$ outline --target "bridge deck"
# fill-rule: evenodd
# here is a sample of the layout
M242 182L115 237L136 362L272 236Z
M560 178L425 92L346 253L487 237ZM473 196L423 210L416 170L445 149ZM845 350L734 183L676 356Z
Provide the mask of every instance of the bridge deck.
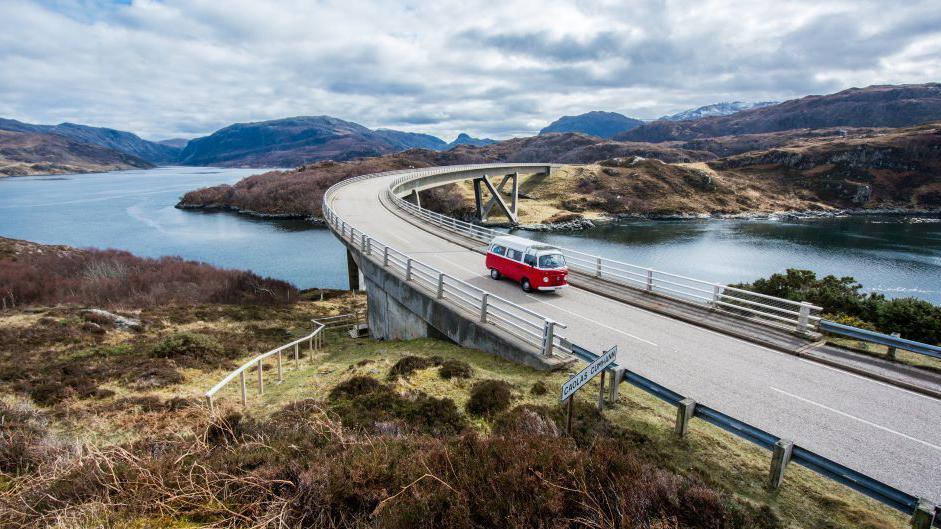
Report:
M559 294L526 294L514 283L491 280L484 269L484 256L415 227L384 207L379 198L394 177L379 177L341 188L332 198L332 207L343 219L360 230L447 273L568 325L565 334L571 341L597 352L618 344L618 362L689 397L777 435L790 438L809 449L915 495L941 503L941 428L937 428L941 410L941 401L685 323L573 287Z

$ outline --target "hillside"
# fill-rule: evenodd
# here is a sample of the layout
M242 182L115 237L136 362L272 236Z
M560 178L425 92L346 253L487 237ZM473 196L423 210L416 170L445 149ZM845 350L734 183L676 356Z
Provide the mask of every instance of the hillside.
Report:
M837 127L903 127L932 121L941 120L941 84L929 83L920 85L879 85L862 88L853 88L829 95L804 97L775 105L747 110L726 116L712 117L689 121L657 121L617 135L615 139L625 141L660 142L745 134L763 133L806 128L811 129Z
M208 136L191 140L181 154L179 160L181 164L256 167L292 167L324 160L344 161L358 158L379 156L417 147L439 149L445 146L444 142L434 136L383 129L373 131L359 124L327 116L302 116L261 122L234 124L219 130Z
M112 149L75 141L60 135L54 134L0 130L0 176L25 176L29 175L83 173L155 167L152 163Z
M113 129L89 126L70 123L64 123L57 125L35 125L7 119L0 118L0 130L61 135L79 143L85 143L111 149L146 161L156 165L174 163L181 149L172 146L144 140L132 133Z
M373 133L389 141L396 150L406 150L414 148L419 148L435 150L440 150L448 148L449 144L437 137L426 134L406 132L389 129L375 129Z
M309 164L290 171L275 171L249 177L233 185L222 185L188 192L181 200L177 207L230 209L254 214L320 217L323 192L332 184L342 179L369 173L413 167L470 163L488 163L505 161L532 162L585 163L616 156L634 156L655 157L678 162L712 160L716 158L712 153L683 150L659 145L610 142L582 134L566 133L508 140L481 147L462 145L446 151L415 149L390 155L340 162L328 161Z
M595 164L560 168L549 177L525 178L521 184L520 220L524 223L535 224L584 218L593 219L625 216L726 215L854 208L894 208L941 209L941 123L907 128L856 131L856 135L827 135L812 137L803 134L777 147L700 163L665 163L659 160L640 157L613 158ZM453 216L466 216L472 211L473 195L471 185L460 185L444 200L428 200L425 206Z
M564 116L551 123L540 131L539 135L551 133L577 132L608 139L619 133L633 129L644 124L641 120L631 118L615 112L592 111L587 113L574 116Z
M238 380L218 392L215 413L206 409L202 394L229 372L259 353L309 334L312 321L364 306L364 298L330 290L303 297L283 283L175 259L142 259L120 252L49 247L0 238L0 291L9 297L0 310L0 507L4 528L90 527L139 528L254 527L410 528L541 527L548 521L579 519L587 527L621 526L666 529L780 529L784 527L857 527L903 529L906 517L800 467L788 468L787 484L775 493L766 490L768 452L706 423L694 422L687 438L677 438L671 426L676 409L643 392L625 388L602 414L593 404L599 387L591 382L575 398L570 436L556 392L566 378L565 372L541 372L444 341L425 339L404 342L349 338L344 332L330 332L319 351L302 347L279 366L272 357L260 371L266 383L261 393L254 370L246 381L247 407L238 402ZM11 308L9 287L20 302Z
M454 140L446 145L446 150L460 145L481 146L489 145L497 142L497 140L486 138L478 138L472 137L465 133L460 133Z

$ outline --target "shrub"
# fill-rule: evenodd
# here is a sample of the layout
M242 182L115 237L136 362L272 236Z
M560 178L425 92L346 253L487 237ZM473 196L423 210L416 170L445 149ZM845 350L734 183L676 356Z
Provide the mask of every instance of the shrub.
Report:
M159 358L169 358L191 364L202 364L218 362L223 352L223 348L211 337L202 334L185 332L171 335L159 342L152 350L152 356Z
M467 411L472 414L482 416L490 416L508 408L512 398L511 387L507 382L498 380L484 380L474 384L470 392L470 397L466 405Z
M458 409L454 401L448 398L437 398L420 395L415 401L407 403L404 407L400 418L410 426L421 432L433 435L452 435L458 433L466 427L467 423L463 415Z
M25 254L14 260L0 260L0 291L19 306L69 303L109 307L149 307L173 304L194 304L207 303L275 305L295 302L299 295L297 289L286 282L258 276L247 271L227 270L177 257L143 258L122 251L89 249Z
M0 472L15 475L32 470L56 457L61 447L48 431L48 422L38 410L25 401L17 400L0 400L0 468Z
M532 395L539 396L546 394L549 390L543 381L540 380L535 382L531 388L530 392Z
M884 301L878 304L875 310L874 319L878 328L884 332L898 332L902 337L913 340L930 343L941 343L941 308L926 301L910 298L901 298Z
M368 376L355 376L334 387L329 394L330 410L340 417L344 426L367 431L376 429L379 425L400 422L415 431L436 435L453 434L462 430L467 423L451 399L439 399L422 394L418 394L411 400L398 395L390 386Z
M851 277L838 278L831 275L818 279L814 272L806 270L788 269L785 274L774 274L766 279L759 279L750 284L733 285L741 288L796 301L806 301L822 307L824 312L834 315L837 322L880 331L886 333L898 332L905 338L930 343L941 343L941 308L926 301L911 298L887 299L879 294L865 294L860 291L864 288Z
M833 314L827 313L820 315L826 319L840 324L853 326L869 330L875 331L876 327L872 324L855 316L844 314L846 313L835 313Z
M548 407L544 406L520 405L500 414L494 422L493 432L502 435L525 435L559 437L561 430Z
M329 400L347 399L378 392L386 392L389 388L374 378L367 376L355 376L342 382L333 388L329 394Z
M405 356L396 362L390 369L388 375L389 380L393 380L399 377L408 377L415 371L442 364L440 357L432 357L428 358L416 356Z
M441 364L439 372L439 376L444 379L459 378L470 378L473 374L473 369L469 364L463 361L455 359L446 359Z

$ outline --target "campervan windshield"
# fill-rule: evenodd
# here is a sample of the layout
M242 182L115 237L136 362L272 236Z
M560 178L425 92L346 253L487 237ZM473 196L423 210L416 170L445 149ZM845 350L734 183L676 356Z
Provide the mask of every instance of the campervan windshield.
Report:
M539 256L538 263L539 268L548 269L564 268L566 266L564 257L560 254L547 254Z

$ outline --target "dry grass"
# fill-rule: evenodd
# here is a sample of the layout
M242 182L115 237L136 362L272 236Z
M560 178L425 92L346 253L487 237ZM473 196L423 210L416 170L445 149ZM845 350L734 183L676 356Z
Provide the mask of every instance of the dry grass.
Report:
M19 459L0 475L0 510L10 527L194 527L201 526L380 527L550 526L557 527L610 526L617 515L627 527L829 527L902 528L906 521L887 509L798 467L790 468L783 490L772 495L763 488L770 454L697 421L688 440L677 440L671 432L674 409L626 387L617 406L600 417L589 405L598 388L590 386L580 395L574 441L558 438L560 414L555 395L565 375L539 372L483 353L432 340L380 342L333 333L325 351L285 364L285 381L279 385L269 370L264 396L257 395L254 376L249 377L250 408L240 418L236 386L227 387L219 396L217 420L211 422L198 396L226 373L226 367L201 364L177 368L183 380L162 388L139 389L118 376L100 383L116 395L86 398L74 396L47 407L37 407L12 394L16 388L2 382L7 429L15 422L19 441L0 440ZM310 317L345 311L350 302L342 297L288 307L193 306L143 310L137 315L149 323L141 335L109 331L94 345L148 347L180 332L198 332L241 349L233 364L282 341L278 328L294 335L307 331ZM508 384L511 412L479 416L464 413L475 385L487 379ZM4 320L28 329L44 318L69 319L68 308L37 314L8 315ZM369 377L378 393L337 393L335 388L359 377ZM472 368L468 378L441 378L442 367L459 360ZM89 350L88 344L56 344L58 361ZM24 347L32 351L49 351L51 336ZM388 374L405 357L410 368L389 380ZM133 353L106 358L113 364L124 363ZM539 383L550 389L545 393L531 391Z

